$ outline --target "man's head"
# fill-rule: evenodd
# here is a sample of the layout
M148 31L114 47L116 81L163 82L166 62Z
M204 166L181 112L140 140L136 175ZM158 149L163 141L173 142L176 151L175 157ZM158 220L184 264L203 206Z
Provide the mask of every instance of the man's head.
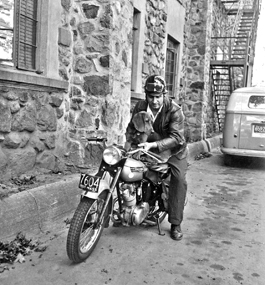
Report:
M166 83L163 77L158 75L152 75L147 78L144 89L146 94L146 99L148 103L151 110L159 110L160 108L163 104L164 94L168 93L167 92L166 87Z

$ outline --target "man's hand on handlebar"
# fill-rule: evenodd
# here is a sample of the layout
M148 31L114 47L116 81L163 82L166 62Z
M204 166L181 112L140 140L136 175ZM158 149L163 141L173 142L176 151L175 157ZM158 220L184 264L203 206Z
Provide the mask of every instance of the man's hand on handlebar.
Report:
M139 147L145 149L143 150L148 151L153 148L157 148L157 143L155 142L144 142L146 143L142 143L138 144Z
M151 169L159 172L163 172L164 173L168 171L169 169L169 165L166 163L157 163L159 164L153 165L149 168Z

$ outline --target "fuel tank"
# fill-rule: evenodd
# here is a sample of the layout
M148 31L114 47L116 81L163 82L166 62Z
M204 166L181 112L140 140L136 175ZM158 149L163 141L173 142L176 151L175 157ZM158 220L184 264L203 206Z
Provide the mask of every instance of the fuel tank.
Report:
M121 177L123 181L128 182L133 182L141 180L143 178L143 174L147 169L147 167L142 162L128 157L124 165L123 169L121 173Z

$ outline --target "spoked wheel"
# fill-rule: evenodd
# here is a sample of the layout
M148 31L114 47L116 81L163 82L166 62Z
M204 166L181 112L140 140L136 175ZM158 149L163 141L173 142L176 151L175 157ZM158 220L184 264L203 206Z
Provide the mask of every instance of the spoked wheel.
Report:
M122 221L120 214L119 203L118 204L118 200L117 196L114 200L113 206L112 217L111 217L113 224L114 227L117 227L121 225Z
M70 260L76 263L81 262L88 258L94 249L101 235L107 218L108 212L108 206L104 216L104 222L100 225L98 225L98 220L104 205L105 200L108 192L102 192L102 194L95 200L88 198L83 198L79 204L72 219L69 230L67 238L67 254Z

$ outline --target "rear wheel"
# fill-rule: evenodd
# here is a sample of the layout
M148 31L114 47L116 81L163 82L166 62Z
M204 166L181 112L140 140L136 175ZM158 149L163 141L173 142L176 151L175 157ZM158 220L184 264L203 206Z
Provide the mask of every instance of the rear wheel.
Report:
M103 231L104 225L107 222L108 206L104 215L104 222L100 225L98 225L98 220L101 213L107 196L107 192L105 191L95 200L88 198L83 198L79 204L75 212L71 222L67 238L67 254L70 260L76 263L81 262L88 258L94 249Z

